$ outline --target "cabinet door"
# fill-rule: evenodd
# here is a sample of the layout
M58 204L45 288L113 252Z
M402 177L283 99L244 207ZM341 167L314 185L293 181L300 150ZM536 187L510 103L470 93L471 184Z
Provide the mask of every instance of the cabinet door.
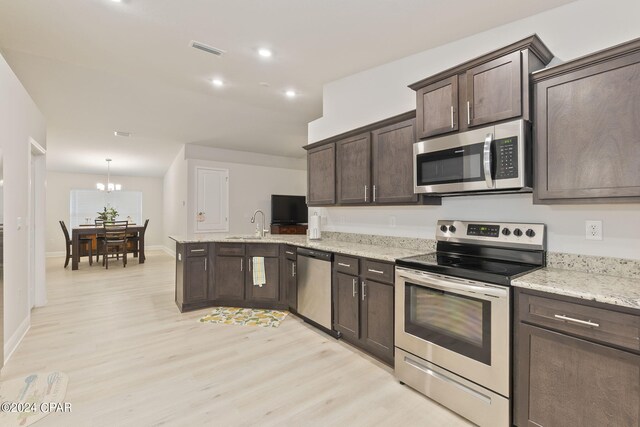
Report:
M562 427L640 426L640 355L633 354L521 323L519 327L516 380L516 424L521 427L529 426Z
M247 257L246 284L246 299L249 301L272 302L278 302L280 295L279 258L275 257L263 257L264 263L264 270L266 282L260 286L254 284L254 280L253 276L255 267L254 260L257 257Z
M412 119L383 128L372 132L373 159L372 163L373 183L373 202L378 204L393 203L409 203L418 201L418 195L414 194L413 155L413 145L416 141L415 134L415 120Z
M361 307L360 311L361 325L361 340L362 344L368 351L386 361L392 363L394 355L394 322L393 309L394 297L393 286L376 282L371 280L362 280L361 285Z
M422 88L417 91L417 108L416 112L417 122L417 133L420 139L445 133L458 130L458 76L456 75Z
M245 275L244 271L246 268L246 262L244 257L226 256L217 256L214 274L215 278L214 297L217 300L227 300L240 301L244 300L244 279Z
M359 315L358 310L359 306L358 277L338 272L334 274L333 294L334 312L334 329L342 333L343 338L352 342L357 343L359 338Z
M337 187L338 203L343 204L357 204L370 202L371 182L371 141L369 132L358 136L337 142Z
M607 62L600 62L595 65L535 83L535 96L536 129L535 133L536 177L535 194L536 202L549 203L561 203L569 198L584 202L597 201L605 202L613 198L640 197L640 68L640 52Z
M199 256L195 257L187 257L185 263L186 272L185 295L185 302L189 303L207 300L208 279L207 264L208 261L206 256Z
M287 259L285 261L286 268L285 270L287 293L287 299L288 305L292 310L297 311L297 284L296 269L297 265L295 260Z
M308 196L307 201L309 205L328 205L335 204L336 200L335 176L336 172L335 144L332 143L309 150L307 154L308 168Z
M521 52L518 51L473 68L466 72L467 88L467 109L466 114L468 126L476 126L520 116L522 112L522 95Z

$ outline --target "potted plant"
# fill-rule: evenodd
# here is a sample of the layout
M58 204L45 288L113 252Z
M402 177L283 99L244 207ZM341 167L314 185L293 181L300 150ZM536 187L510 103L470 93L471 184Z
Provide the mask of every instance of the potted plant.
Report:
M99 218L105 222L113 222L116 218L118 215L118 211L114 208L105 206L102 212L97 212L98 216L98 220Z

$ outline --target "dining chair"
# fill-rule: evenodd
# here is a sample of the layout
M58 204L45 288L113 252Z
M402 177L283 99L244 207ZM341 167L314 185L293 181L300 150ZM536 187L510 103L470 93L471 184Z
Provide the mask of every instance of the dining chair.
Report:
M111 222L103 222L104 232L104 239L102 242L102 260L103 264L108 270L109 266L109 258L117 258L118 260L121 254L123 257L123 267L126 267L127 261L127 233L128 221L115 221Z
M140 239L146 232L147 227L150 219L146 219L144 223L144 227L143 230L137 233L130 233L128 237L128 241L133 243L132 244L132 250L134 258L137 258L140 250Z
M101 231L96 233L96 262L99 262L102 247L104 240L104 233ZM95 219L94 222L94 226L97 228L102 228L104 223L104 220L100 219Z
M60 220L59 223L62 229L65 238L66 246L66 257L64 265L65 269L68 265L72 255L71 251L72 247L72 242L67 228L64 221ZM87 255L83 255L89 257L89 264L92 265L92 239L85 237L79 237L79 247L86 245L86 249ZM79 257L83 256L81 251Z

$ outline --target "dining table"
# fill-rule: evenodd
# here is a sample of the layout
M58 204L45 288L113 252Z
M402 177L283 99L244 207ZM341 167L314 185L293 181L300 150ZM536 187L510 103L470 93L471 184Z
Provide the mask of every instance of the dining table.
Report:
M72 228L72 270L78 270L79 266L80 250L80 236L97 235L104 233L104 226L79 226ZM144 225L129 224L127 227L127 233L137 233L139 237L139 242L138 259L141 264L145 262L144 240L145 230Z

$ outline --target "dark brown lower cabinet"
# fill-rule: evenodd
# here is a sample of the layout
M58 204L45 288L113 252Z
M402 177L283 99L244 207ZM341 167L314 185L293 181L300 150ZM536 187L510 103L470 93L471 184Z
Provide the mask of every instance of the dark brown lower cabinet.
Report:
M395 267L391 264L337 255L334 264L333 293L333 321L334 329L340 333L342 338L389 364L393 364L394 356L394 341L393 308L394 304L393 279L392 273ZM375 280L370 278L372 274L377 275ZM353 274L359 272L358 276Z
M361 299L360 313L361 323L361 339L365 347L373 354L384 360L393 362L394 354L394 337L393 330L394 314L393 310L394 294L394 290L393 285L386 284L370 280L364 280L362 286L364 290Z
M353 343L359 342L359 306L358 277L350 275L340 272L336 272L335 275L333 291L334 291L334 329L342 334L344 339Z
M211 262L207 244L197 243L199 244L176 244L176 283L175 300L178 307L181 311L203 307L207 305L212 296Z
M561 300L542 298L540 294L532 296L520 292L518 296L519 320L516 326L515 377L515 394L514 419L517 426L569 427L640 426L640 351L629 351L607 344L613 342L625 343L629 332L638 338L639 317ZM609 337L597 331L608 330L611 325L617 325L616 332ZM639 350L637 340L633 348ZM593 342L594 337L603 342Z
M254 284L253 277L254 263L257 262L257 257L247 257L247 269L245 281L246 293L246 299L250 301L269 303L269 302L276 303L280 300L279 263L279 257L262 257L264 264L264 269L266 282L260 286Z
M245 262L245 257L241 256L225 256L217 255L215 259L215 267L214 280L215 282L213 300L238 301L243 301L245 297L245 291L244 287L245 279L245 275L244 271L246 267Z

